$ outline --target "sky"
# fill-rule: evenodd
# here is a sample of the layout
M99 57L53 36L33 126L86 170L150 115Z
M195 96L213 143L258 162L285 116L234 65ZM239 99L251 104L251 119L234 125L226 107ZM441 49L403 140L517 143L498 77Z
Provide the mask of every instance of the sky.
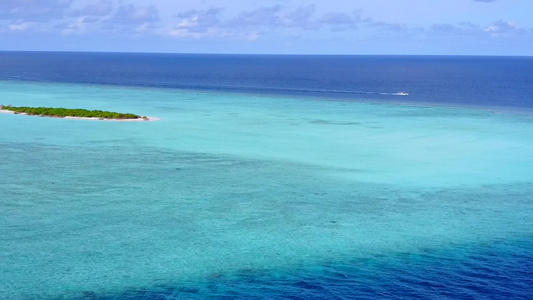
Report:
M327 54L458 55L533 55L533 0L277 0L153 0L149 1L131 0L0 0L0 51L89 51L122 52L219 53L280 54Z

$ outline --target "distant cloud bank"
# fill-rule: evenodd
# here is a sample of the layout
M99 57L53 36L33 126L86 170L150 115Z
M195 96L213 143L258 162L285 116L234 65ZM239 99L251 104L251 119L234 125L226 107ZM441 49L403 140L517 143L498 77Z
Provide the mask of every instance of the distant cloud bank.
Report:
M448 47L453 43L453 39L460 41L469 40L488 43L490 39L522 39L531 42L533 32L531 28L505 15L481 22L477 16L474 21L467 19L422 24L409 20L399 20L393 15L380 12L378 6L376 10L358 8L356 3L349 9L335 9L335 5L326 6L297 0L285 2L271 0L238 6L233 0L225 4L217 1L203 0L201 6L194 1L184 0L184 4L171 1L156 0L149 3L137 0L13 0L0 2L0 37L12 37L19 35L29 39L32 35L62 36L63 41L69 36L96 38L100 35L113 36L118 40L132 38L149 41L182 41L201 41L210 42L214 45L231 41L242 43L279 42L278 47L284 46L297 52L299 42L302 48L318 41L317 52L327 44L335 44L345 52L349 44L355 51L364 44L368 48L374 43L384 45L386 39L409 48L409 44L440 43ZM470 5L489 7L475 2L493 3L497 0L472 0ZM420 0L406 0L405 4L412 3L415 11ZM420 12L420 19L426 18L427 12ZM438 16L440 12L436 9L430 13ZM495 2L490 7L503 5Z

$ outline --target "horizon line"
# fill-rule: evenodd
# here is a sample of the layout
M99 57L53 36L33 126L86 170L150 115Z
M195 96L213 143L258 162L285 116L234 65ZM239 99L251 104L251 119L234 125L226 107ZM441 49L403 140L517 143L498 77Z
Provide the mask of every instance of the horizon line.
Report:
M217 55L224 56L222 55L235 56L399 56L416 56L447 57L533 57L533 55L500 55L478 54L385 54L387 53L379 54L353 54L331 53L326 54L316 53L240 53L230 52L226 53L220 52L221 53L211 52L159 52L137 51L99 51L77 50L0 50L0 53L6 53L10 52L13 53L17 52L34 53L78 53L123 54L158 54L181 55Z

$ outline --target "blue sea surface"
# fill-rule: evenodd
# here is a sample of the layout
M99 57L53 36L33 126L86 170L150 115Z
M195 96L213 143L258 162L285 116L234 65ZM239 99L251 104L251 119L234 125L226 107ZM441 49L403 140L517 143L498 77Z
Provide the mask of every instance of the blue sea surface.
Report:
M158 117L159 121L126 122L64 119L0 113L0 299L531 299L533 288L533 58L526 57L366 56L287 56L33 52L0 52L0 104L19 106L45 106L109 110Z
M238 55L170 54L105 53L45 52L0 52L0 80L13 80L95 84L217 91L279 95L290 95L338 99L366 99L433 104L490 106L495 107L531 108L533 96L531 73L533 69L533 57L413 56L329 56L297 55ZM410 92L409 99L390 97L399 92Z

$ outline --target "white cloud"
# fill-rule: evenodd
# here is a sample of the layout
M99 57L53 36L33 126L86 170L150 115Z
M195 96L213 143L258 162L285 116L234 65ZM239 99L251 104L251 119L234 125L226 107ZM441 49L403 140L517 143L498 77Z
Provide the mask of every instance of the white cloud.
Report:
M215 27L219 26L221 22L220 17L221 8L211 8L203 10L191 10L179 13L175 16L178 21L176 28L180 28L192 32L206 32Z
M143 6L139 7L132 4L127 5L123 5L119 6L116 12L111 19L111 22L115 23L126 24L135 24L140 25L145 23L149 23L158 22L159 18L157 7L155 5Z
M299 7L292 11L287 14L284 18L284 22L287 26L292 27L300 27L306 29L317 29L317 24L313 18L316 12L315 5L311 4L304 7Z
M263 7L253 10L243 11L238 14L227 23L228 26L232 26L239 27L243 26L250 27L260 27L264 26L273 27L277 27L283 24L283 19L280 15L282 14L282 7L279 5L275 5L273 6Z
M249 41L254 41L258 39L259 38L259 34L257 32L253 32L248 34L246 39Z
M61 29L61 32L63 35L80 34L86 31L87 29L87 23L89 22L86 22L87 17L80 17L68 23L64 23L57 26L57 28Z
M422 43L440 44L445 43L451 47L459 47L464 43L474 45L484 42L494 44L501 39L511 42L520 40L525 45L530 44L533 33L531 23L524 12L533 6L524 2L519 9L503 1L485 0L450 0L458 7L449 12L444 4L426 4L414 7L412 3L421 3L425 0L405 1L408 5L395 4L383 9L388 0L376 0L363 3L346 1L316 2L269 0L261 2L253 1L243 3L237 0L220 1L216 0L184 0L176 1L156 0L149 2L138 0L0 0L0 34L27 38L33 34L66 35L86 35L98 42L98 36L106 36L106 41L142 36L144 40L161 40L171 44L175 43L170 37L201 41L191 42L191 45L230 44L237 50L239 45L278 45L275 51L283 52L283 45L289 44L306 51L321 43L333 43L327 48L360 49L358 45L366 45L370 48L378 42L403 44L414 49ZM483 14L469 15L467 9L483 10ZM457 4L461 1L467 4L463 7ZM491 21L500 19L517 21ZM410 4L412 8L405 13ZM356 8L364 8L364 12Z
M33 26L31 25L35 24L31 22L24 22L20 21L12 24L9 24L8 27L9 31L23 31L27 30Z
M321 19L320 21L325 24L340 25L354 24L355 20L349 15L345 13L341 12L329 12L331 13L326 13Z
M100 17L107 16L111 14L113 9L113 2L110 0L101 0L101 1L94 3L89 4L85 6L81 9L72 11L74 12L71 13L76 16L95 16Z
M520 34L524 33L524 30L517 24L513 22L507 21L500 21L502 20L494 22L492 24L488 26L483 29L484 31L489 33L494 37L503 37L516 34Z
M201 32L193 31L189 30L185 27L168 26L158 30L159 35L172 37L176 38L187 39L210 39L215 40L227 38L233 38L228 33L223 30L211 28Z
M72 0L0 0L0 19L32 21L34 22L41 21L39 22L55 19L61 19L66 15L70 7Z

